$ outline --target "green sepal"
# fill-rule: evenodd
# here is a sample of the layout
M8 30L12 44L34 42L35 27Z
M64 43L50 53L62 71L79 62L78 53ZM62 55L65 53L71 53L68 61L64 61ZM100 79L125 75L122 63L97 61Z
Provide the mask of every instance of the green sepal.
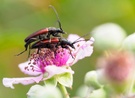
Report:
M73 80L73 74L69 73L63 73L65 74L61 74L57 76L57 81L62 85L67 87L72 88Z

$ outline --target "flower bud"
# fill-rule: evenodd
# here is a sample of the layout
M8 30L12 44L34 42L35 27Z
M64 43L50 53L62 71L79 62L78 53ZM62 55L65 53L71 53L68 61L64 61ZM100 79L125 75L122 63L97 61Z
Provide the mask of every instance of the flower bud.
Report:
M27 98L62 98L62 95L58 88L55 87L51 85L45 86L35 85L31 87L27 94Z
M95 90L90 94L88 98L106 98L107 95L104 89L102 88Z
M95 27L92 31L92 35L95 39L95 43L93 44L98 48L96 49L106 50L111 49L115 49L119 48L119 47L121 44L126 35L126 33L119 25L112 23L108 23Z
M84 85L80 87L79 88L76 94L76 95L80 97L78 98L106 98L106 94L107 95L104 89L102 88L95 90L90 89L90 87L84 86Z
M86 73L84 81L87 86L90 87L95 88L93 89L98 89L104 86L99 82L99 73L96 71L91 71L87 73ZM101 71L100 74L101 76Z
M129 50L133 51L135 54L135 33L132 34L125 38L125 40L123 42L123 48Z
M104 70L105 70L104 74L105 74L107 81L108 79L108 84L110 84L113 89L118 93L120 93L127 92L131 86L133 82L132 82L134 78L134 66L135 64L134 57L131 53L123 51L119 52L115 52L117 51L113 52L104 59L105 63L103 63L105 67ZM103 66L102 64L101 66Z
M85 98L89 90L89 87L85 85L82 85L77 89L76 96L79 96L81 98Z

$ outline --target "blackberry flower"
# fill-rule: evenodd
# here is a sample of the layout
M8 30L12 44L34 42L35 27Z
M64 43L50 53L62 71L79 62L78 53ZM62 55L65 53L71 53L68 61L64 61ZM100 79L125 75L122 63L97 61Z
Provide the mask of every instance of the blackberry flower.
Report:
M85 58L83 57L91 56L91 55L93 51L93 47L92 45L94 41L94 38L89 39L91 40L85 41L80 41L74 44L75 48L76 49L69 48L71 49L61 48L63 47L58 47L56 51L46 48L42 48L37 55L37 50L33 53L28 61L24 63L19 64L19 67L22 72L26 74L30 75L30 77L18 78L4 78L3 81L4 86L14 88L13 84L17 84L22 83L20 84L26 85L34 83L39 83L40 81L44 81L53 77L57 76L56 81L57 79L57 82L61 83L65 86L70 87L72 86L72 74L75 72L69 67L71 66L77 62L79 60ZM71 79L69 79L70 82L68 86L66 83L62 83L60 80L62 79L58 79L58 75L64 74L65 73L69 73ZM71 34L70 36L69 34L68 40L72 42L74 39L78 39L79 37L80 36ZM85 40L82 38L80 38L80 40ZM67 78L69 78L68 76Z

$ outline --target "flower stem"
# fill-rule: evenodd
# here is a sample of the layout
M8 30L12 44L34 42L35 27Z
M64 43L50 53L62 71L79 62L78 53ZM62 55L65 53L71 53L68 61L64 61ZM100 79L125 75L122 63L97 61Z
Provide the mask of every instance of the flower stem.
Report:
M132 93L133 87L134 87L135 77L135 73L133 73L133 79L131 81L129 89L127 93L127 95L133 94Z
M65 86L64 86L59 83L58 85L60 89L63 94L63 98L70 98Z

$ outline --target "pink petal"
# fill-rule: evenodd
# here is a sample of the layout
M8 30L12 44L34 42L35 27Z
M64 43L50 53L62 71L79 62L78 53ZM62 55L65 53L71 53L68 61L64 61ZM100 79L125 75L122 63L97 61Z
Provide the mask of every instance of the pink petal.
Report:
M13 89L14 89L13 83L14 84L20 84L18 83L25 85L31 84L37 82L35 83L39 83L39 81L41 81L43 77L43 75L41 75L37 77L32 77L18 78L3 78L3 84L5 87L9 87Z
M93 36L89 41L87 41L82 45L79 47L77 52L75 51L77 53L72 53L76 55L75 59L74 60L71 56L67 62L67 65L71 65L70 66L77 62L77 61L86 57L91 56L91 55L93 52L93 46L90 46L93 44L94 40ZM74 51L73 50L73 52L74 52Z
M69 73L74 74L74 71L70 69L72 68L68 67L70 68L64 67L58 67L54 65L50 66L45 67L45 69L48 74L49 75L45 78L43 79L46 80L54 76L55 75L56 75L68 72Z
M72 42L73 42L79 38L81 37L76 34L70 34L67 39Z
M35 76L35 75L38 75L41 74L40 68L38 68L38 66L31 63L31 64L29 64L30 61L24 62L24 63L19 64L19 67L22 72L29 75L34 75ZM32 62L32 61L31 62Z

